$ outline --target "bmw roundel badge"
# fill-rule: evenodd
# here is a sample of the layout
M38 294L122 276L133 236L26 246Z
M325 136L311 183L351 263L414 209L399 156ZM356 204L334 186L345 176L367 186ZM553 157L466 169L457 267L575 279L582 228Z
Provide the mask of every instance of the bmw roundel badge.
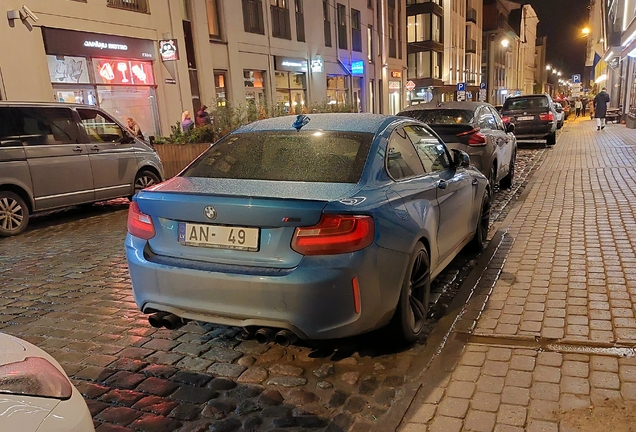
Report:
M204 210L204 213L207 219L212 220L216 219L217 215L217 212L214 207L210 206L206 206Z

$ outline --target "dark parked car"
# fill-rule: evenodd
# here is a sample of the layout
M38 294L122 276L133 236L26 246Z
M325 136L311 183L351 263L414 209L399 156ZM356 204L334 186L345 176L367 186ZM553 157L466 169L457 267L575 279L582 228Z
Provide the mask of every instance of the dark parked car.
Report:
M517 148L513 124L504 124L495 108L491 104L480 102L449 102L440 104L423 104L410 107L398 114L414 118L429 125L442 139L449 148L458 149L468 153L472 164L487 176L492 185L498 184L503 188L508 188L512 185Z
M503 106L501 114L502 118L505 123L510 123L515 125L515 134L518 139L545 139L547 145L554 145L556 142L557 120L557 113L555 109L554 104L550 96L546 94L537 94L535 95L513 96L506 99Z
M284 345L296 338L327 339L351 336L391 324L396 338L408 342L416 341L426 321L431 281L466 245L482 248L489 227L490 189L486 177L469 165L468 155L458 150L449 150L427 125L405 117L357 114L317 114L261 120L242 127L216 142L178 176L137 194L129 209L128 232L125 244L135 302L144 313L150 314L150 325L176 328L185 318L253 329L259 341L274 340Z

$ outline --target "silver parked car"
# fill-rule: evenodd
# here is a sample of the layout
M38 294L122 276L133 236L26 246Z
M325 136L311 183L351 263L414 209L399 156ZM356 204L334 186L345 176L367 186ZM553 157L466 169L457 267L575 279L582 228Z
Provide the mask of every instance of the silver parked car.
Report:
M163 180L163 167L158 156L151 146L136 138L124 127L102 110L92 106L51 103L26 103L0 102L0 236L9 236L19 234L25 230L31 214L74 205L106 200L119 197L130 197L137 191Z
M496 109L492 105L482 102L448 102L439 104L424 104L409 107L397 115L415 118L429 125L442 139L449 148L463 150L469 154L471 163L485 175L493 186L497 184L504 189L511 187L513 181L517 147L513 124L505 124Z

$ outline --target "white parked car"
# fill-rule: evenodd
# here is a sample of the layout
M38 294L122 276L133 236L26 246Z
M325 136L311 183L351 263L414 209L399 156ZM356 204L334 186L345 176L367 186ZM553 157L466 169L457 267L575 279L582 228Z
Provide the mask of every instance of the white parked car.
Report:
M0 332L0 431L41 432L95 432L91 416L83 397L72 384L63 369L55 359L44 351L30 343Z

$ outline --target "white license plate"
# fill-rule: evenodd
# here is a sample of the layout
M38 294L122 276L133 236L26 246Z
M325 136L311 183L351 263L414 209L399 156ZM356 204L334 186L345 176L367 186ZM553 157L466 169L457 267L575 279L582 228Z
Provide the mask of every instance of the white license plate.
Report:
M183 222L179 222L178 231L178 239L179 243L190 246L217 248L253 251L258 251L259 229L243 227L199 224Z
M534 116L519 116L521 117L517 117L518 122L519 121L523 121L534 120Z

